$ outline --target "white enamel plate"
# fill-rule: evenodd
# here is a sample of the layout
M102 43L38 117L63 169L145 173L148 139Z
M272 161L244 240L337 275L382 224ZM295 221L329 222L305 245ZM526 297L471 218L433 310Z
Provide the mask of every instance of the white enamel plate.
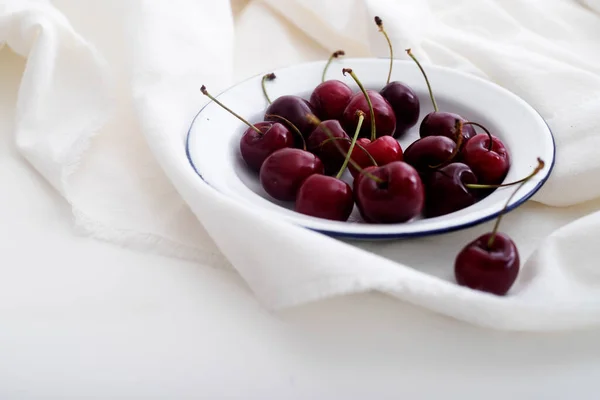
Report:
M201 179L225 195L250 205L258 212L268 210L295 224L334 236L367 239L380 239L421 236L448 232L476 225L496 217L516 187L501 188L477 203L460 211L440 217L395 224L367 224L362 221L356 209L348 222L329 221L296 213L293 209L293 203L283 203L271 199L261 187L257 175L246 167L239 153L239 140L246 127L241 122L211 101L196 116L188 132L187 150L190 163ZM545 168L523 186L510 203L509 209L514 209L527 200L544 184L551 172L555 157L555 146L552 134L542 117L527 103L512 93L488 81L446 68L425 66L441 111L455 112L467 119L483 124L504 142L511 155L511 166L505 182L521 179L531 173L537 164L538 157L545 161ZM312 91L320 82L325 61L301 64L274 71L277 79L267 83L271 99L288 94L299 95L307 99ZM261 89L261 76L257 76L230 88L218 96L219 100L252 122L260 122L268 105ZM351 77L342 75L342 67L352 68L367 89L379 90L384 86L389 64L386 59L341 59L333 63L328 73L328 79L339 79L358 91ZM412 61L395 61L392 80L402 81L412 87L419 96L421 104L420 119L433 110L423 76ZM403 149L418 138L418 125L400 140ZM350 183L351 177L347 173L345 179Z

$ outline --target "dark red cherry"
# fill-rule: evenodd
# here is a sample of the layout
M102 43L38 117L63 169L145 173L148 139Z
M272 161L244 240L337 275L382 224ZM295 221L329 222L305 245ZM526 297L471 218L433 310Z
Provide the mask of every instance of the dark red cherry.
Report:
M345 182L337 178L329 176L315 174L308 177L301 186L297 194L295 208L297 212L315 217L332 220L341 221L345 221L349 218L354 206L354 200L351 187Z
M428 217L435 217L445 215L465 208L475 203L477 199L475 195L464 185L467 184L477 184L477 178L470 168L465 164L456 162L448 165L437 170L429 176L426 186L426 194L425 215Z
M433 170L432 168L440 165L450 160L456 149L456 142L444 136L429 136L417 140L407 147L404 153L404 161L413 166L418 171L424 183L428 180L428 177Z
M457 114L439 111L427 114L421 123L419 131L421 137L434 136L444 136L450 138L456 142L458 137L458 133L456 129L456 121L457 119L463 122L467 122L464 118ZM463 142L473 137L476 133L473 127L470 125L465 124L462 130L463 138Z
M538 165L529 175L522 179L511 184L519 184L512 195L508 197L502 210L497 219L492 232L483 235L465 246L457 256L455 260L455 275L457 283L464 286L498 295L503 295L507 293L517 278L520 266L519 254L515 243L506 235L499 232L499 227L503 216L506 212L510 203L521 187L542 170L546 164L538 157Z
M221 107L244 123L248 128L243 134L240 140L240 148L241 154L246 163L254 170L259 170L266 157L275 151L282 148L291 147L295 141L293 137L290 139L291 131L285 126L276 122L261 122L255 126L250 123L246 119L229 108L209 93L205 85L202 85L200 90L206 96Z
M328 80L318 85L311 94L310 103L313 107L317 116L322 120L341 119L345 110L353 95L352 89L344 83L338 80Z
M359 139L358 144L364 148L355 147L351 155L352 160L362 168L365 168L373 165L373 160L376 162L377 166L382 166L397 161L403 161L403 152L401 147L397 140L390 136L383 136L372 142L366 138ZM350 164L349 169L353 177L356 177L359 173L355 166L351 165Z
M499 295L503 295L507 293L514 283L518 275L520 266L519 254L515 244L507 235L497 232L492 243L488 246L492 232L483 235L467 245L462 250L457 256L455 262L455 275L457 283L463 286Z
M250 168L258 172L264 161L267 157L275 151L284 148L294 146L294 137L287 127L279 123L267 122L260 122L253 125L263 133L259 134L253 127L248 128L243 134L240 141L240 151L243 159Z
M404 134L418 122L420 111L420 103L418 97L412 88L405 84L397 81L393 81L386 85L380 92L383 98L387 100L394 112L396 119L396 130L393 136L398 137Z
M467 122L464 118L457 114L453 113L440 111L435 98L430 82L424 69L416 57L412 53L411 49L407 49L406 52L414 61L422 73L427 85L429 94L433 105L434 111L426 115L421 124L419 130L421 137L434 136L444 136L458 142L457 120L461 122ZM471 125L465 125L462 130L463 136L463 144L471 137L475 135L475 131Z
M309 136L316 127L316 125L307 118L307 115L314 114L314 110L308 101L298 96L290 95L286 95L278 98L269 105L265 113L265 121L281 122L282 121L273 116L279 116L285 118L298 128L305 138Z
M379 93L389 102L395 114L396 120L396 128L394 136L399 137L406 133L412 127L417 123L420 113L420 104L419 99L414 91L407 84L397 81L391 82L392 72L394 62L393 47L392 43L384 27L382 19L375 15L374 20L379 30L386 39L390 52L389 63L390 61L386 85Z
M260 170L260 181L265 191L271 196L276 199L284 201L291 201L295 199L298 190L306 178L314 174L323 174L323 165L319 158L307 151L293 148L285 148L276 151L266 158Z
M508 152L501 140L491 135L491 149L490 146L490 137L486 134L477 134L466 142L462 150L462 161L470 167L477 177L480 184L500 184L506 176L510 167L510 157Z
M418 170L424 170L428 169L432 166L438 165L448 161L453 154L456 148L456 142L444 136L430 136L428 137L420 138L407 147L404 153L404 158L406 162L410 164Z
M359 203L360 203L360 199L357 195L356 191L360 185L360 181L368 175L368 173L369 173L378 168L377 166L370 166L363 169L360 174L356 175L353 180L354 199L358 207L358 208L360 212L361 207ZM368 177L365 179L369 179ZM364 220L364 215L363 218Z
M337 120L328 120L322 121L310 135L307 140L307 149L318 157L323 163L326 174L331 175L337 173L344 161L345 153L341 152L334 142L330 139L329 135L336 138L345 139L343 140L338 140L337 144L341 146L346 152L350 144L350 138ZM329 129L329 134L326 130Z
M396 117L392 108L388 101L380 95L377 91L371 90L366 90L372 104L375 116L375 121L377 137L388 135L393 136L396 129ZM361 129L360 137L371 137L371 123L369 107L367 100L362 92L354 94L344 111L342 119L342 125L349 131L353 131L357 124L358 119L357 112L359 110L365 113L366 117Z
M420 214L423 208L425 195L423 185L417 172L413 167L402 161L396 161L380 167L367 167L354 182L354 188L356 203L364 220L373 223L396 223L408 221Z
M365 138L358 139L355 147L352 153L351 158L360 168L364 169L371 166L377 166L378 164L374 159L370 153L369 154L367 148L371 143L370 139ZM355 180L359 175L360 175L355 165L349 164L348 169Z

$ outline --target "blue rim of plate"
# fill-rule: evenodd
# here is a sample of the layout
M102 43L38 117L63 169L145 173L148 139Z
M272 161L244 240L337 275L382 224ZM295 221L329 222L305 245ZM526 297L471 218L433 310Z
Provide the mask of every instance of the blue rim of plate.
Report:
M301 224L295 224L309 230L338 238L365 240L385 240L431 236L449 233L479 225L497 217L504 211L499 211L481 218L450 227L417 232L403 233L351 233L321 229L310 228ZM549 166L548 173L539 181L537 185L515 203L506 208L505 213L509 213L522 205L535 195L548 180L554 168L556 157L556 142L551 128L541 114L528 103L527 103L540 117L547 127L552 141L552 160ZM197 169L191 158L189 144L192 129L197 119L205 108L213 102L211 100L201 108L192 120L186 136L186 141L185 148L188 161L200 179L212 189L223 194L208 182ZM215 97L217 98L224 94L234 87L245 82L264 75L265 74L258 74L240 82L233 86L221 92ZM482 79L477 77L472 77L476 79Z

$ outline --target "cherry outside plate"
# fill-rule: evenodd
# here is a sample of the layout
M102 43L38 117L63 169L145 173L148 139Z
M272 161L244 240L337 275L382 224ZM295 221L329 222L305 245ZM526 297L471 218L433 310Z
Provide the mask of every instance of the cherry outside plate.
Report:
M454 231L479 224L494 218L499 214L515 188L501 188L474 205L454 213L439 217L394 224L367 224L362 221L356 207L348 222L329 221L293 212L293 203L284 203L271 199L262 188L257 175L246 167L239 153L239 140L246 127L237 119L211 101L197 114L190 127L187 139L187 152L190 163L201 179L223 194L251 206L258 212L267 211L292 223L333 236L361 239L384 239L423 236ZM536 167L538 156L546 162L545 168L521 188L508 207L511 211L535 194L549 177L555 160L555 145L552 133L542 117L522 99L498 85L477 77L446 68L427 65L426 69L441 111L457 112L466 119L482 123L504 142L510 152L512 165L504 182L514 181L526 176ZM325 61L300 64L274 71L278 79L267 83L271 99L294 93L308 99L313 88L319 84ZM261 75L247 80L230 88L217 96L220 101L252 122L262 121L267 104L261 89ZM356 91L358 90L350 76L343 76L342 67L348 67L353 69L367 89L379 90L384 86L389 64L386 59L342 59L333 63L328 73L328 79L340 79ZM421 104L420 120L433 110L423 77L413 61L395 61L392 80L399 80L411 86L419 96ZM399 140L403 149L419 137L418 132L420 121L411 131ZM351 177L347 172L344 178L351 183Z

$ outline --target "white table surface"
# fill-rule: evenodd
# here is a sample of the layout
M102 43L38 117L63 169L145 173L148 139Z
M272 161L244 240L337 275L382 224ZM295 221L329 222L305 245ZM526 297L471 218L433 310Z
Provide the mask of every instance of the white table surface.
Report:
M596 381L600 376L599 331L541 334L504 333L478 329L375 294L345 297L272 315L262 309L235 274L183 261L139 253L73 234L68 204L16 153L11 134L12 119L17 83L0 73L0 182L2 186L0 206L0 399L119 399L123 398L292 399L484 399L598 399ZM23 69L23 60L8 56L0 64L2 71Z

